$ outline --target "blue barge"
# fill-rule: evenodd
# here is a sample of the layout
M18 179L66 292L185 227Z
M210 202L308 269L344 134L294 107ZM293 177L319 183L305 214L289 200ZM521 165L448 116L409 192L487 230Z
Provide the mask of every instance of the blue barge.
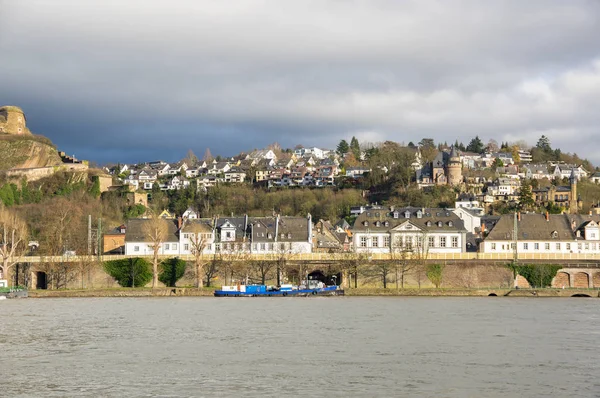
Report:
M290 285L283 285L278 287L263 285L238 285L236 286L223 286L221 289L214 292L214 297L283 297L306 296L336 296L343 295L344 291L336 286L312 286L306 287L302 286L298 287Z

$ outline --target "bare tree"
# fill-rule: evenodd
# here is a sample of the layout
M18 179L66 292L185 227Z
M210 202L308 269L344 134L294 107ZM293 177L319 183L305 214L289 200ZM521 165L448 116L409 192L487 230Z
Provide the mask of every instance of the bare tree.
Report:
M158 285L158 273L159 255L160 249L163 243L166 240L168 232L168 221L160 217L157 211L150 211L150 218L145 223L143 227L143 233L149 240L149 247L152 248L153 254L153 258L152 262L153 268L153 275L152 288L156 288Z
M207 260L204 259L203 253L210 241L210 236L212 232L211 228L209 225L198 220L186 220L190 223L187 229L186 227L186 233L189 233L190 245L191 252L194 257L195 280L196 287L198 288L202 287L203 268Z
M27 241L28 233L26 223L14 213L0 204L0 237L2 240L0 243L0 256L2 260L0 267L0 279L4 278L8 279L10 284L9 269L16 264L16 257L24 255L27 249Z
M211 162L213 159L213 157L209 148L207 147L204 153L204 155L202 160L206 162L207 163Z

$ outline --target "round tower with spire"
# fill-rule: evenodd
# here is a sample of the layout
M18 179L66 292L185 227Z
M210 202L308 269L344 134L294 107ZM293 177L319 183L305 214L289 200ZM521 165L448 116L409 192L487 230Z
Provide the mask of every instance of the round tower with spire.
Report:
M455 147L453 146L450 153L447 168L448 184L454 186L459 185L463 182L462 171L462 166L459 154Z

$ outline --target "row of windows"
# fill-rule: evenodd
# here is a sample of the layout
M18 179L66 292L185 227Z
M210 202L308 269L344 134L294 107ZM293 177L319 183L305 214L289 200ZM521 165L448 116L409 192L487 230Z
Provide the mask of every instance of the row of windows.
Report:
M376 247L382 247L386 248L390 247L390 236L383 236L382 245L380 246L380 239L376 236L372 237L362 236L360 238L360 247L364 248L369 247L378 248ZM421 248L422 244L422 237L400 237L396 243L396 248L404 248L411 249L415 247ZM447 247L448 241L447 237L443 236L437 238L431 235L428 239L428 247L440 247L442 248ZM451 248L459 248L459 236L452 236L450 239Z
M429 227L430 227L434 224L441 228L445 224L441 221L438 221L434 223L432 221L428 221L424 224ZM372 224L376 227L384 226L387 227L390 225L388 221L380 222L382 221L376 221ZM453 223L451 220L446 223L449 227L453 227ZM368 225L369 227L369 222L367 221L363 221L363 226L367 227ZM404 228L409 229L413 227L409 224Z
M531 243L527 242L523 242L521 246L522 250L532 250L539 251L543 246L543 250L548 251L552 250L559 251L563 250L570 251L575 247L575 243L563 243L559 242L551 243L547 242L542 244L538 242ZM576 243L577 250L590 250L594 251L600 248L600 244L592 243ZM501 244L491 243L491 250L514 250L515 246L515 243L505 244Z

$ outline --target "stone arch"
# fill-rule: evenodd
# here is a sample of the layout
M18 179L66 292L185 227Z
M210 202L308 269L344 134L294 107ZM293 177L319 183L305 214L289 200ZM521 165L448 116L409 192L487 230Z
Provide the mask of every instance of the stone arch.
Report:
M589 286L589 276L587 273L583 272L579 272L574 274L573 282L573 286L571 287L578 288L588 288Z
M552 283L552 287L560 288L564 287L566 288L570 287L570 281L569 274L566 272L558 272L555 277Z
M593 286L593 287L598 288L600 288L600 272L595 272L593 275L593 280L592 278Z

